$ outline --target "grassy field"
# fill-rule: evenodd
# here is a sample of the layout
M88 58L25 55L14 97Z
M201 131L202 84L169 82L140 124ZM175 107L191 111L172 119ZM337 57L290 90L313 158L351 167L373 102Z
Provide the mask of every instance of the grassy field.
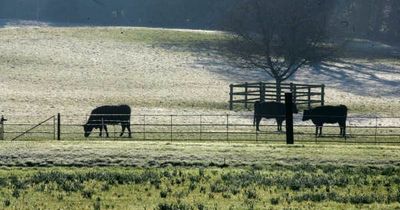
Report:
M37 141L0 141L0 209L262 209L400 209L400 146L372 144L366 145L321 143L302 144L287 146L280 143L254 142L233 143L217 140L211 142L97 141L43 141L42 137L36 137ZM204 123L225 123L225 114L241 114L249 116L230 118L230 123L250 124L250 126L236 126L234 131L254 131L249 111L243 110L227 111L229 84L234 83L271 80L262 71L240 69L230 64L222 55L220 48L230 37L220 32L114 27L9 27L0 29L0 114L8 117L6 132L20 132L32 126L24 123L37 123L57 113L61 113L64 124L73 126L62 128L64 132L75 132L77 139L82 140L81 125L85 121L85 117L93 108L103 104L127 104L132 106L134 115L164 114L166 119L146 119L146 123L167 123L165 128L145 128L170 132L171 115L219 115L212 119L203 118ZM305 67L292 78L292 82L326 84L326 104L346 104L350 109L350 116L399 116L400 71L398 59L377 56L373 53L387 48L372 43L368 49L368 59L358 56L338 57L311 67ZM398 126L398 118L388 118L380 122L371 122L385 127L384 135L399 132L392 126ZM51 121L35 131L42 131L51 138L55 129ZM138 141L137 133L141 131L143 118L134 118L134 136ZM196 124L200 119L192 117L179 120L177 116L173 122ZM350 124L371 126L370 121L354 120ZM208 126L209 131L225 131L227 127ZM330 133L338 133L337 128L327 129ZM157 134L175 140L179 137ZM282 141L283 135L273 134ZM196 133L198 128L188 127ZM63 136L67 140L73 137Z
M268 165L276 163L293 165L306 163L316 165L323 164L365 166L400 166L399 146L361 145L342 144L332 145L328 143L317 145L313 143L293 146L287 146L279 144L253 143L182 143L160 142L85 141L56 141L36 142L32 141L24 142L0 142L0 165L13 167L26 166L41 166L45 167L62 166L127 166L138 167L197 166L206 167L215 165L220 166L225 165L235 167L258 165Z
M2 50L0 57L0 82L2 103L0 107L0 113L9 116L10 120L24 118L19 115L45 115L58 113L84 115L89 113L91 109L102 104L114 104L125 103L131 105L135 114L228 114L229 84L235 83L271 80L261 70L243 70L231 65L221 54L220 47L230 38L225 33L217 32L113 27L69 27L65 28L49 27L17 27L0 29L0 46ZM292 82L326 84L326 104L342 103L348 105L351 114L361 114L395 116L400 111L399 92L400 83L398 59L377 57L377 59L347 58L336 58L313 67L305 67L292 78ZM370 45L369 51L374 52L379 45Z
M400 159L397 146L355 146L307 145L287 146L279 144L254 144L202 143L118 142L0 142L0 149L0 186L0 205L2 209L25 209L28 205L30 209L79 209L283 209L393 209L400 208Z

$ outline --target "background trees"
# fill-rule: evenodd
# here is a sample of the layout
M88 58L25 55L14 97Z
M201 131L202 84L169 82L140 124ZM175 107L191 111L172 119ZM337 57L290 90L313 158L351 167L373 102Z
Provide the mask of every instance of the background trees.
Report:
M221 29L222 27L220 23L221 19L225 17L231 9L244 2L239 0L205 0L201 1L195 0L115 0L111 1L105 0L72 0L68 1L62 0L2 0L0 3L0 18L43 20L44 21L53 21L63 23L72 23L102 25L129 25L144 26L190 28L209 29ZM327 18L327 28L331 37L339 36L374 39L373 40L393 43L400 42L400 2L397 0L332 0L328 3L332 6L333 11L327 11L332 14L326 14ZM297 4L297 1L291 1L301 9L303 2ZM270 2L267 0L260 0L260 2ZM327 1L322 0L321 3L325 4ZM286 12L280 15L289 14Z
M232 10L230 17L226 25L228 30L238 37L230 48L232 60L236 60L240 63L252 68L257 68L263 70L276 81L277 99L279 102L281 98L281 83L289 78L303 65L316 59L322 55L322 41L325 41L328 21L332 6L330 0L249 0L241 2L237 7Z

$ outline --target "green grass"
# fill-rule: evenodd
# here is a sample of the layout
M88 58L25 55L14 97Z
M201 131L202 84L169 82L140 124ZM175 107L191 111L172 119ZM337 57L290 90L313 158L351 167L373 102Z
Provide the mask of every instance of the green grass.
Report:
M205 32L198 32L186 31L154 29L138 28L75 28L72 30L65 30L61 29L62 32L74 37L92 40L105 39L129 43L134 43L136 42L159 46L167 46L181 48L191 48L218 49L215 47L220 46L233 38L229 35L224 33L212 32L209 33Z
M400 167L389 167L381 168L377 167L327 166L316 166L306 164L294 166L271 165L263 169L255 167L233 168L151 168L147 169L139 168L53 168L49 169L37 168L22 169L16 168L0 170L0 180L2 200L2 209L19 209L28 207L36 209L56 209L60 208L75 209L264 209L268 208L277 209L289 207L303 209L355 209L366 208L393 209L399 207L400 197L398 172L400 174Z
M235 167L259 165L263 166L277 163L285 165L302 164L306 163L314 165L324 164L366 166L400 166L400 146L371 145L339 144L325 143L298 144L293 146L287 146L282 143L252 143L206 142L202 143L186 142L152 142L132 141L128 142L118 141L44 141L37 142L33 141L21 141L13 142L5 141L0 143L0 165L16 167L21 166L45 166L49 167L58 166L125 166L148 167L183 166L200 166L204 167L225 165Z
M0 142L0 209L60 209L157 209L280 209L285 208L310 209L393 209L400 208L400 159L399 146L310 144L288 146L281 144L215 143L128 142L95 141L83 142L57 142Z

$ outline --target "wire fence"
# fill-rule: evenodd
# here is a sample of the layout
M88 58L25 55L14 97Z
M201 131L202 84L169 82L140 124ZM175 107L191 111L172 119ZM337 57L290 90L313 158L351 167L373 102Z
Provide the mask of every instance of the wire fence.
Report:
M284 132L278 132L275 119L262 120L260 126L261 131L257 132L253 124L254 116L250 114L246 115L231 115L132 115L129 125L132 132L131 138L128 137L127 130L121 138L120 135L122 128L120 124L115 124L111 121L93 123L99 127L104 123L108 128L109 137L107 138L104 131L100 137L100 129L94 129L88 138L85 138L83 125L87 122L89 116L75 115L62 115L60 119L56 116L9 116L7 121L2 122L0 130L0 140L28 140L32 141L61 139L62 140L98 140L133 141L193 141L262 142L285 142L286 137ZM346 138L340 137L340 129L338 124L325 124L323 128L323 134L320 138L315 136L315 125L310 121L303 122L301 114L294 115L294 130L295 142L335 142L358 143L400 143L400 118L392 117L351 116L347 118L346 127Z

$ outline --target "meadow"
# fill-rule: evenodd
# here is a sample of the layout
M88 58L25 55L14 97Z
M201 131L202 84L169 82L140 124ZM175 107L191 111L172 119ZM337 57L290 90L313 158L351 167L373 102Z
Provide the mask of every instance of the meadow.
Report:
M393 209L400 208L400 177L399 146L314 145L287 146L278 144L181 143L123 142L0 142L1 153L0 184L1 206L5 209L41 209L367 209Z
M132 106L134 114L227 114L238 113L251 114L245 110L237 109L233 112L228 111L229 84L246 82L271 81L262 70L240 69L224 57L224 43L232 37L221 32L118 27L8 27L0 29L0 46L2 50L0 57L0 82L2 103L0 109L1 114L8 115L10 120L19 119L29 120L29 116L46 116L58 113L84 116L99 105L124 103ZM334 57L317 65L303 67L289 82L326 84L326 104L347 104L352 115L385 116L398 116L400 105L398 98L400 84L398 58L391 56L381 57L378 52L392 50L384 44L356 40L355 44L365 46L364 54L376 53L376 58L366 56Z
M119 141L99 139L83 139L82 135L62 138L66 141L47 141L53 134L54 125L50 122L45 129L47 137L33 137L32 141L0 141L0 209L216 209L400 209L400 160L399 145L375 144L373 139L366 145L354 144L358 139L346 144L327 142L312 143L300 142L293 146L282 145L284 135L274 134L281 142L259 141L232 142L218 139L210 142L194 141L179 141L178 137L160 133L167 141L143 141L135 135L134 141ZM93 108L105 104L127 104L132 107L134 115L164 114L168 124L170 115L243 115L231 122L247 125L234 127L238 131L249 131L251 126L251 111L240 109L228 112L229 84L270 79L260 70L241 70L225 59L221 48L231 37L223 32L117 27L10 27L0 28L0 114L6 116L9 124L23 124L5 131L17 132L60 112L66 124L70 123L73 128L63 127L63 132L82 132L80 126ZM384 133L398 133L392 126L397 126L400 108L399 93L400 83L398 59L388 56L361 56L351 53L336 57L317 65L305 67L294 76L291 81L301 83L323 83L327 86L326 104L346 104L350 109L350 116L389 117L378 125L389 126ZM357 39L354 44L362 46L368 55L393 49L385 45ZM141 131L142 118L134 118L135 131ZM225 122L223 118L205 119L205 123ZM198 123L197 117L175 122L184 123ZM367 122L357 120L351 123L362 125ZM165 133L171 131L167 124ZM189 127L196 133L198 128ZM211 131L217 128L208 126ZM313 137L304 140L314 141Z

